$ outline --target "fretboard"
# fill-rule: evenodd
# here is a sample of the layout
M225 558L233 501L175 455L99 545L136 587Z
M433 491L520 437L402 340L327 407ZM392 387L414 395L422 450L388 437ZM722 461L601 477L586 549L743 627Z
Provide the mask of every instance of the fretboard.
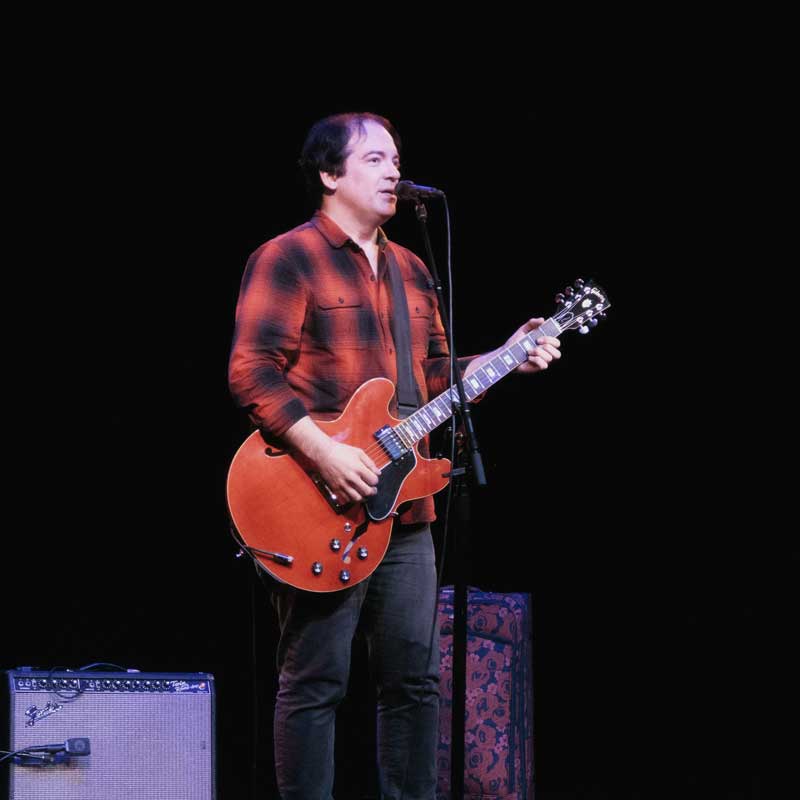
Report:
M551 317L537 329L519 340L509 347L500 351L489 361L471 373L463 380L464 390L467 401L471 401L511 372L527 360L528 353L537 347L536 340L542 336L558 336L562 329ZM457 387L454 386L441 394L398 424L393 429L405 447L409 448L451 417L453 412L453 406L459 404Z

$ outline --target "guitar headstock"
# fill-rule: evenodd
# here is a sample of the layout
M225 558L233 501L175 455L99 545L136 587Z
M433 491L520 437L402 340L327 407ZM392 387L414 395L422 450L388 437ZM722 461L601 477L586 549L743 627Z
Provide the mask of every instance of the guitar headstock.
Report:
M576 329L583 334L587 333L598 324L598 321L606 316L605 311L610 307L610 303L604 290L590 280L586 281L579 278L574 281L574 286L567 286L563 292L556 295L557 310L552 318L562 330Z

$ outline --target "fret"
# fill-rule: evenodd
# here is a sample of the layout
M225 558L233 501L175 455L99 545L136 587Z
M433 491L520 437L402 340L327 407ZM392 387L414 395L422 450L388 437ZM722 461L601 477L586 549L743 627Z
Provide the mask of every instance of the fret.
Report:
M494 365L494 359L482 368L484 372L487 376L490 382L490 385L492 385L499 380L501 376Z
M512 344L509 350L515 359L516 364L517 366L523 363L527 358L527 352L523 346L519 342Z
M500 355L500 359L501 358L505 366L509 372L517 366L518 366L518 362L515 361L510 351L505 349Z
M493 382L483 366L475 370L475 374L481 385L482 389L486 389L490 387Z
M480 382L482 389L486 389L490 387L494 382L489 375L485 367L480 367L475 370L474 374Z
M465 392L468 396L470 400L475 396L481 392L483 388L481 383L479 379L477 378L475 373L472 373L467 379L468 387L465 386ZM470 397L467 388L469 388L476 393Z
M401 422L395 428L403 444L407 448L412 447L415 441L405 422Z
M490 363L492 367L496 370L500 378L505 377L510 371L508 366L502 358L500 354L499 354L493 358Z
M530 334L522 338L519 342L526 352L526 355L531 352L538 346L533 335Z
M445 420L446 416L439 407L440 400L438 398L432 402L428 404L431 407L433 415L437 422L438 425Z
M554 319L550 318L544 322L536 332L537 336L542 335L557 337L562 331L562 329Z

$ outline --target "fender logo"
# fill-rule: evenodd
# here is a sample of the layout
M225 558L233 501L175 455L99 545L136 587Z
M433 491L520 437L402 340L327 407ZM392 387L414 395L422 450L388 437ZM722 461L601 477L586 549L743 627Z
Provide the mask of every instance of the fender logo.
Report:
M41 709L34 705L29 707L25 712L25 715L28 719L25 724L29 727L34 726L36 722L53 714L63 708L62 704L55 702L47 702L45 706Z

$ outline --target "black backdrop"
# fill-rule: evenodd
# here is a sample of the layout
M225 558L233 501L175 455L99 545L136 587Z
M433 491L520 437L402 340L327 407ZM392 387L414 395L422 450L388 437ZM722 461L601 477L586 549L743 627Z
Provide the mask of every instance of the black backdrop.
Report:
M309 215L294 164L310 123L336 111L363 107L392 118L404 142L404 177L446 189L452 214L457 346L462 355L495 347L528 316L553 312L553 295L578 276L596 278L612 299L608 319L589 336L564 335L562 361L541 376L507 378L475 410L490 485L474 498L476 542L470 582L481 588L530 592L533 596L537 781L540 797L651 795L667 783L649 735L663 713L663 690L652 669L677 647L674 634L661 627L665 600L649 590L667 571L650 497L659 463L653 405L658 398L649 374L640 274L662 267L661 243L650 234L653 209L647 200L653 161L639 83L584 79L563 92L497 92L492 80L450 91L341 92L322 97L262 89L243 96L221 78L188 83L179 70L140 86L133 75L109 92L52 93L46 117L59 126L57 137L37 133L25 166L37 167L19 202L34 212L24 237L11 304L20 303L24 321L15 326L11 428L23 443L13 479L4 552L6 625L1 666L79 667L98 660L146 670L209 671L217 680L220 797L248 798L255 738L260 744L257 781L268 792L273 786L269 725L275 633L266 597L228 535L223 485L229 460L248 430L226 393L226 363L239 280L247 255L264 240L300 223ZM352 693L341 714L339 797L356 797L371 791L371 721L364 666L356 661ZM390 237L422 252L412 212L405 208L386 226ZM428 204L439 269L444 270L444 224L440 205Z

